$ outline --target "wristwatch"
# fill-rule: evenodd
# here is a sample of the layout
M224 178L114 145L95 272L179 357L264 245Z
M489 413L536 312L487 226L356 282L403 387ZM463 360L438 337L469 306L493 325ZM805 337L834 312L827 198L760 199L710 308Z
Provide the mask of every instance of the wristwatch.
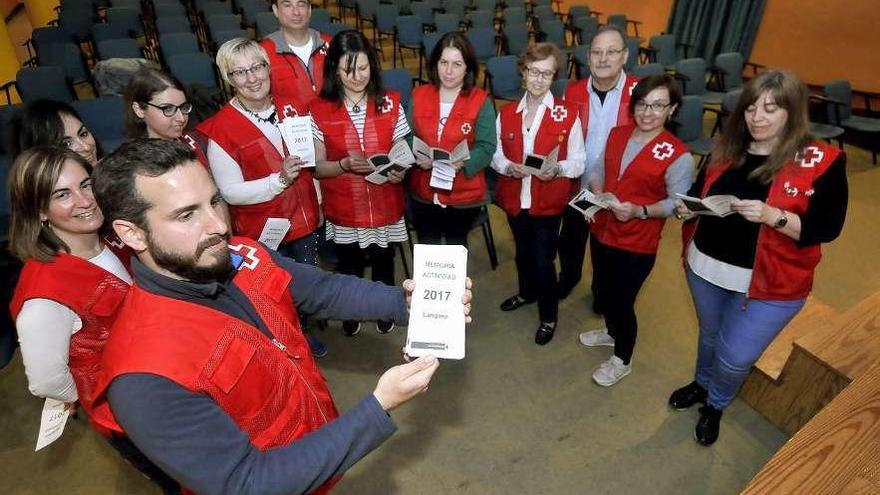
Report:
M784 210L779 209L780 215L776 220L773 225L773 229L780 229L786 226L788 222L788 218Z
M280 171L278 177L279 181L284 188L286 188L291 184L283 174Z
M645 220L648 218L648 212L647 207L646 205L642 205L641 210L642 208L642 212L640 216L640 219Z

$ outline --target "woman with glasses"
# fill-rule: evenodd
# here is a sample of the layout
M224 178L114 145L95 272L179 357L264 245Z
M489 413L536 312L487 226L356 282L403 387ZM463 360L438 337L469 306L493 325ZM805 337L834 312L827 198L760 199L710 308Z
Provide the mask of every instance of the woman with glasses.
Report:
M499 174L496 202L506 212L515 243L518 281L518 292L501 303L501 311L512 311L526 304L537 301L540 322L535 335L536 344L545 346L553 337L557 322L558 304L556 272L554 261L557 252L561 217L569 199L574 180L582 174L585 157L583 136L576 106L554 97L550 91L554 78L563 67L560 49L551 43L538 43L531 46L519 57L518 64L526 92L520 101L506 105L500 111L496 123L497 147L491 165ZM546 157L544 164L536 164L531 157Z
M30 391L33 395L66 403L70 406L77 403L95 426L123 456L162 487L165 493L179 493L179 485L143 456L127 438L111 435L107 429L98 426L100 418L112 422L112 416L106 402L101 406L94 404L96 384L102 369L102 353L112 325L132 282L129 266L131 252L116 239L103 238L100 233L104 219L92 191L91 164L78 154L61 147L40 145L29 149L18 156L10 169L8 186L11 207L9 249L24 265L10 307L19 337L21 352Z
M207 155L211 170L223 198L230 206L234 234L259 239L269 219L289 220L290 225L277 249L279 253L301 263L316 265L320 218L316 191L312 172L298 156L290 155L283 139L279 125L292 109L287 102L274 100L271 92L270 71L267 53L257 42L243 38L235 38L224 43L217 52L216 62L223 79L235 90L235 96L212 117L199 125L196 130L208 138ZM316 338L308 333L313 352L317 358L326 355L326 347ZM305 315L301 315L301 322L305 328Z
M699 443L707 446L717 441L722 412L733 401L755 362L783 328L801 310L812 287L814 271L821 258L821 244L832 241L840 234L846 217L848 190L844 152L809 135L808 88L792 73L785 71L767 71L750 80L732 111L716 150L690 190L690 196L732 195L738 198L730 203L733 214L723 217L697 216L681 201L676 208L677 215L686 221L683 230L685 269L699 324L698 348L693 382L673 392L668 403L674 410L683 410L702 402L694 436Z
M39 145L58 145L72 150L84 158L90 165L94 166L102 155L102 150L91 133L82 121L75 109L67 103L52 100L42 99L29 104L25 109L18 124L16 142L18 153L22 152Z
M591 228L590 246L596 297L603 301L606 328L580 333L579 340L585 346L608 346L614 349L612 356L595 369L592 378L598 385L606 387L613 385L632 371L631 360L636 341L637 321L634 306L638 293L653 267L665 219L673 214L676 194L686 192L690 186L694 162L687 147L664 127L681 102L681 93L677 82L669 75L646 77L634 88L629 106L635 125L619 126L611 131L599 166L586 172L594 193L613 195L610 207L595 214Z
M339 259L338 271L362 277L367 257L372 268L372 279L394 286L394 244L407 241L404 216L403 172L391 171L386 183L379 185L368 181L364 178L376 169L366 158L376 154L386 154L411 131L401 107L399 93L383 89L380 75L381 67L375 50L361 33L349 29L338 34L331 41L324 66L324 74L320 97L312 101L310 106L315 126L317 175L321 181L327 238L333 242ZM353 336L361 330L360 321L345 321L342 328L346 335ZM394 328L393 321L377 321L377 332L386 334Z
M467 245L467 236L482 206L489 202L488 193L484 170L489 164L496 147L496 138L494 126L495 114L494 107L485 90L475 87L478 66L472 45L463 33L446 33L434 47L428 62L431 84L423 85L414 90L408 117L415 135L430 147L450 151L464 141L469 148L470 159L451 162L454 176L443 182L435 181L434 162L431 158L416 154L417 166L410 171L408 183L412 196L411 206L412 219L421 243Z
M130 80L124 96L125 106L123 122L126 133L130 139L144 138L173 139L180 140L194 149L201 163L207 166L208 162L201 145L194 135L187 133L186 129L193 106L187 97L184 87L174 76L154 68L144 68L135 73Z

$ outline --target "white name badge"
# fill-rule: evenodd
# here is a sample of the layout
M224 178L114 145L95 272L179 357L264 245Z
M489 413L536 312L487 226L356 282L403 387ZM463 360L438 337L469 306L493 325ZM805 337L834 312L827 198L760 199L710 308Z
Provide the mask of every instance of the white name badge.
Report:
M54 399L46 398L42 411L38 437L35 450L38 451L54 442L62 436L67 420L70 414L70 410L65 402Z
M464 306L461 300L465 290L466 281L467 249L460 245L432 245L416 244L413 259L415 289L412 298L405 351L408 355L416 357L430 354L443 359L463 359L465 355L465 323Z
M259 241L268 247L273 250L277 250L287 233L291 227L291 223L289 219L279 218L268 218L259 237Z

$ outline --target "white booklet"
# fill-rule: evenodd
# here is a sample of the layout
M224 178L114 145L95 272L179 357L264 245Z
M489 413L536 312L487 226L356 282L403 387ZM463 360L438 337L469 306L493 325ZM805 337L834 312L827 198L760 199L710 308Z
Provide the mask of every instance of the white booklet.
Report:
M70 410L65 402L54 399L46 398L42 411L38 437L35 450L38 451L54 442L62 436L67 421L70 414Z
M731 201L739 199L732 195L715 195L704 198L697 198L677 193L676 196L683 201L690 211L697 215L703 215L725 217L733 213L731 206Z
M388 174L392 171L404 171L410 168L415 162L415 158L407 143L403 140L399 140L392 148L388 154L376 154L365 159L375 167L375 171L365 177L367 181L380 185L388 182Z
M596 194L586 189L582 189L572 198L568 204L571 207L592 219L596 213L601 209L606 209L613 205L621 204L614 194L609 192Z
M523 160L523 165L530 174L537 174L541 172L557 166L559 149L557 146L547 155L526 154Z
M290 229L292 225L290 220L285 218L281 218L269 217L266 221L259 237L259 241L271 249L276 251Z
M413 136L413 152L418 155L436 161L454 162L468 160L470 155L466 139L459 143L451 152L438 147L430 147L420 138Z
M315 154L315 149L313 137L312 118L309 114L305 116L288 117L281 121L279 125L279 129L290 156L297 156L304 162L301 167L315 167L316 163Z
M467 271L467 249L460 245L438 245L416 244L414 248L413 262L415 289L412 298L405 350L406 354L415 357L431 354L443 359L463 359L465 355L465 318L463 304L461 300L465 290Z

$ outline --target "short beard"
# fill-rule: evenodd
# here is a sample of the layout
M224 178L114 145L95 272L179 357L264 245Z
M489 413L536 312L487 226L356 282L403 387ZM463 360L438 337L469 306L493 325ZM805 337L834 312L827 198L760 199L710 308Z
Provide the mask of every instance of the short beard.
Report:
M233 268L228 249L224 249L213 255L214 263L206 266L197 266L198 261L205 250L220 243L227 243L230 235L223 236L217 235L204 240L199 243L193 256L187 256L166 251L157 244L152 237L151 232L147 231L147 249L156 265L186 280L197 283L208 283L226 280Z

